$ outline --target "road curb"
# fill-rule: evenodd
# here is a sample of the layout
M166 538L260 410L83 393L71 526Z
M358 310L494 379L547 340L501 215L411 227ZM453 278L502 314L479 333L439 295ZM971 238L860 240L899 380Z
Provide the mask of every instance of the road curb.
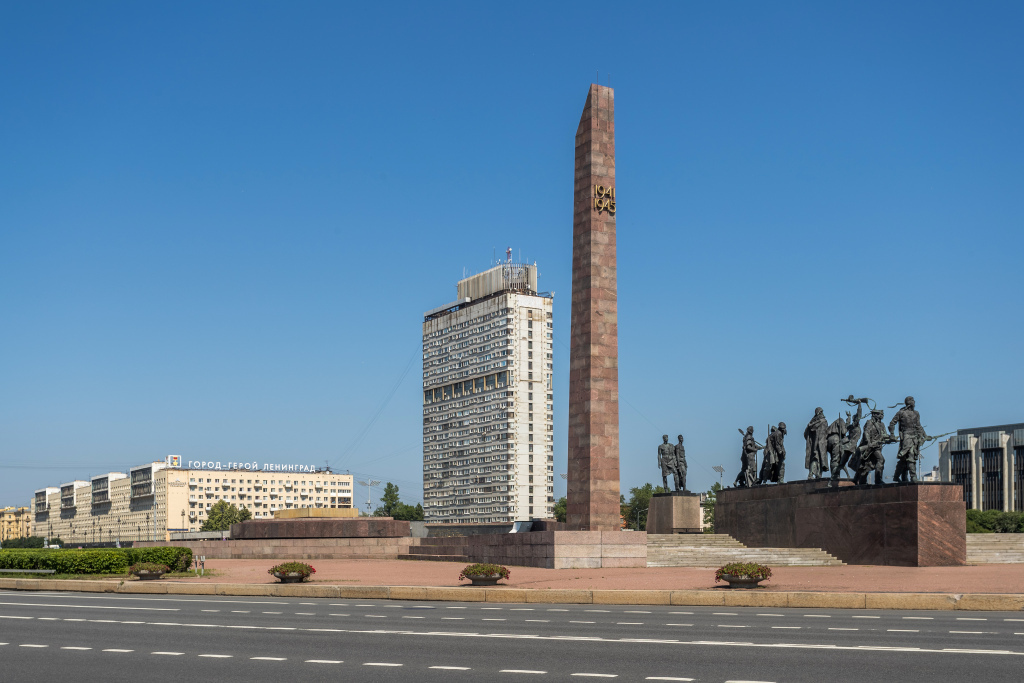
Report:
M996 594L821 592L710 589L678 590L609 590L442 587L416 586L355 586L320 584L253 584L119 581L97 580L59 580L0 578L0 590L65 591L129 594L323 598L516 603L535 603L697 606L909 610L1024 611L1024 594Z

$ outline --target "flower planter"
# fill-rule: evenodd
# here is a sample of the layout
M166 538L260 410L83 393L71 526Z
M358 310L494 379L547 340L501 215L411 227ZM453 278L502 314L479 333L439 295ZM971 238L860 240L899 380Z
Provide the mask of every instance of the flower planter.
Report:
M729 583L729 588L735 588L750 589L759 587L759 583L765 579L744 576L737 576L726 574L722 575L723 580Z
M273 575L283 583L301 583L305 579L304 575L298 572L275 572Z
M494 573L496 574L480 575L475 575L467 576L472 582L472 586L495 586L502 577L502 574Z
M139 580L159 580L163 576L164 572L160 571L138 571L136 574Z

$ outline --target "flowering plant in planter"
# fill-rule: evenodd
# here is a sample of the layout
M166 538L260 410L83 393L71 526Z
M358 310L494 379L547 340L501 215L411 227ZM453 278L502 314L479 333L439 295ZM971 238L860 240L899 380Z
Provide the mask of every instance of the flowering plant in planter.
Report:
M500 565L492 564L478 564L467 565L460 574L459 580L468 579L472 580L489 579L507 579L511 576L508 568Z
M770 579L772 572L770 567L754 563L743 563L737 562L724 565L716 570L715 577L716 583L728 579L727 577L762 580Z
M269 568L267 573L280 577L298 573L300 580L304 581L317 571L309 564L298 562L286 562Z
M149 574L163 574L171 571L169 566L161 564L148 562L141 562L133 565L128 569L128 574L138 576L142 573Z

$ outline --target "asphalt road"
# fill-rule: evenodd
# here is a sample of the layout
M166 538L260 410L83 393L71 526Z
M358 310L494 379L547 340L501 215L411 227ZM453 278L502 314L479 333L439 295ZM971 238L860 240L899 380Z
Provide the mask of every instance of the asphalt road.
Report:
M532 604L432 603L193 596L109 596L93 594L0 591L0 682L74 679L78 681L137 681L149 678L248 682L287 679L310 681L477 681L486 678L504 682L614 678L621 680L795 683L801 682L934 681L1024 681L1024 612L992 613L567 605Z

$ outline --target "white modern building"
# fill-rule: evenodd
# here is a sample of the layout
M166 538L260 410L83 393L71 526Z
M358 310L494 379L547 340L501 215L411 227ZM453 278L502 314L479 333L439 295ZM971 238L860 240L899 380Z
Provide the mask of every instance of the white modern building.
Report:
M941 480L959 483L964 486L964 498L968 509L1012 511L1024 511L1024 423L957 430L957 434L944 441L939 442L939 476Z
M170 533L199 531L212 506L220 500L249 511L253 519L272 518L277 511L300 508L353 508L353 475L339 474L307 464L268 464L187 460L178 455L168 455L166 459L130 468L129 474L113 472L36 490L32 502L32 535L61 539L68 544L168 539Z
M426 312L423 324L423 504L426 523L501 523L553 516L552 294L537 292L537 267L510 261L457 282L457 300Z

